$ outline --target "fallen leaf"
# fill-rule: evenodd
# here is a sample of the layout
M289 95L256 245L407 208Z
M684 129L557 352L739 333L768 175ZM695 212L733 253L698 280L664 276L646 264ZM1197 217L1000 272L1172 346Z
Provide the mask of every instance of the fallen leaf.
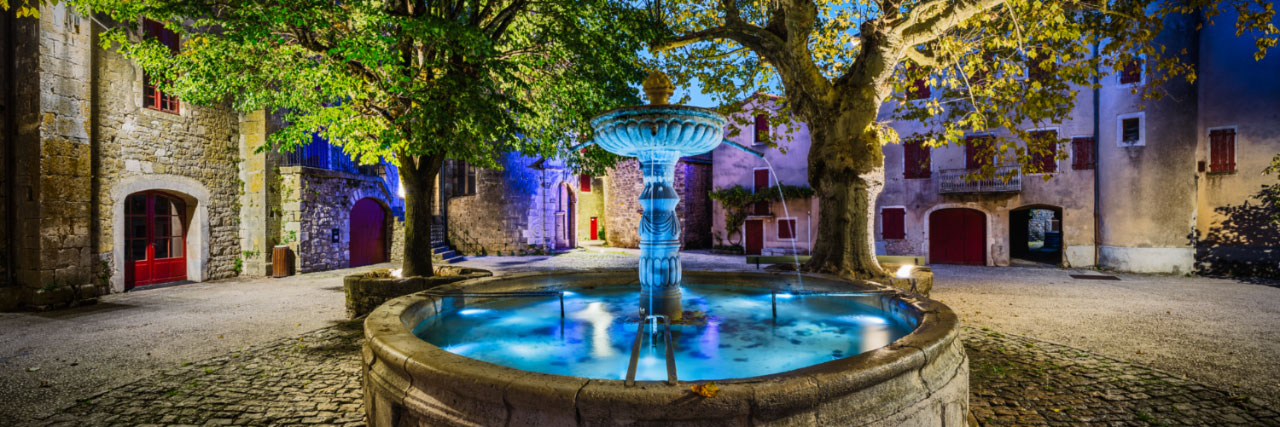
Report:
M700 385L695 385L691 386L691 389L694 393L704 397L711 398L715 397L718 393L719 389L718 388L713 381Z
M35 372L39 370L41 368L37 366L33 367L30 367L26 368L26 371L29 372Z

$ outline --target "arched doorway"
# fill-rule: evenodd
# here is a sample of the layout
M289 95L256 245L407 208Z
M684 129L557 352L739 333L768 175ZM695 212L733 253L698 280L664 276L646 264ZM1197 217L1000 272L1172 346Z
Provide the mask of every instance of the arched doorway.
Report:
M176 196L158 191L145 191L131 194L125 199L125 288L130 289L139 286L185 280L187 276L186 232L189 219L185 202Z
M962 208L948 208L931 212L929 220L929 259L931 263L981 265L986 265L986 221L985 214L978 210Z
M1050 206L1027 206L1010 211L1010 218L1009 245L1011 258L1040 263L1055 265L1061 264L1063 243L1061 223L1063 218L1061 208Z
M356 267L388 261L386 237L387 211L379 202L371 198L363 198L356 202L350 213L349 226L349 267Z

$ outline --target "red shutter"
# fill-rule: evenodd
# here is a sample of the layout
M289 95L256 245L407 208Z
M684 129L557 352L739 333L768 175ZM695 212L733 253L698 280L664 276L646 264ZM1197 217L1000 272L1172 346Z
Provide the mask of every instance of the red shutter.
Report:
M991 163L991 159L990 146L992 137L983 135L985 136L970 136L966 138L965 151L966 149L966 169L980 169L984 166Z
M929 178L931 175L930 160L931 154L930 148L924 145L924 139L913 139L904 142L904 178Z
M1210 132L1210 172L1229 172L1235 170L1235 129L1217 129Z
M1142 66L1141 59L1136 59L1128 63L1127 63L1122 71L1120 82L1122 84L1131 84L1140 82L1142 77Z
M761 144L767 141L769 136L769 124L767 115L763 114L755 115L754 124L754 144Z
M1093 151L1094 139L1091 137L1077 137L1072 139L1072 145L1073 169L1078 170L1088 170L1094 168L1094 158Z
M579 178L580 184L580 192L591 192L592 190L591 186L592 182L592 177L588 175L584 174L580 174Z
M886 208L881 210L882 214L882 239L905 239L905 209L901 208Z
M767 190L770 185L770 175L768 169L758 169L754 171L753 182L754 185L753 192L761 192ZM753 215L770 215L770 202L756 202L753 208Z
M795 239L795 232L796 220L792 219L783 219L778 221L778 239Z

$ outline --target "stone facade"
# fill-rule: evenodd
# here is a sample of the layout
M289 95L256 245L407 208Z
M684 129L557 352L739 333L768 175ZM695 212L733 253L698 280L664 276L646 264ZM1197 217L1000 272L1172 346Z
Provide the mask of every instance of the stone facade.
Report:
M499 158L502 169L476 169L474 194L456 195L447 199L447 241L461 253L469 255L505 255L543 253L575 246L577 240L568 238L577 231L571 226L570 215L572 211L570 193L577 181L568 179L570 175L561 162L527 156L516 153L506 153Z
M295 256L295 269L301 273L345 268L349 267L351 234L349 227L352 209L359 200L369 198L378 202L385 212L385 251L389 255L393 246L393 227L403 221L403 210L394 211L393 195L385 185L383 180L372 176L298 166L279 167L282 183L282 229L284 237L279 241L291 248Z
M184 103L175 111L161 111L144 106L142 70L112 47L100 46L102 26L78 16L64 5L41 5L41 17L16 19L7 13L0 17L0 73L6 89L0 114L0 217L0 309L55 307L92 299L100 294L129 290L125 256L125 199L141 192L159 193L183 202L182 212L174 218L183 232L180 246L185 260L185 280L200 281L231 277L242 273L266 274L270 267L270 248L280 240L285 210L279 166L287 164L288 157L271 151L258 152L270 133L284 126L278 116L260 112L240 114L226 105L198 106ZM346 241L344 214L351 201L373 195L392 211L403 205L396 195L394 168L388 175L334 177L324 171L298 174L296 181L322 197L301 197L291 207L303 218L290 226L310 234L323 227L340 228L340 244ZM345 250L334 250L334 245L302 244L305 271L345 267ZM389 231L391 249L403 235L395 229Z
M675 167L674 187L680 199L676 212L681 225L681 238L684 249L708 248L711 243L711 203L707 195L711 187L711 161L705 157L688 157L680 160ZM639 247L639 237L638 232L642 214L639 198L643 190L643 177L638 160L627 158L608 170L604 210L608 232L605 239L610 246L633 248Z

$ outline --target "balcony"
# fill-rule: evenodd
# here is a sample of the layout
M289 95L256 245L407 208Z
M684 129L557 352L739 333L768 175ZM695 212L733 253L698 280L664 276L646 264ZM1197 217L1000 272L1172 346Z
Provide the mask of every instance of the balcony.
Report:
M1021 174L1020 167L1007 167L997 168L994 176L986 178L974 178L966 181L966 176L975 171L967 169L961 169L939 170L937 177L939 184L937 193L944 194L977 193L992 193L1021 192Z
M300 166L352 173L376 176L380 165L360 165L353 161L347 154L342 151L341 147L331 145L326 141L318 138L307 145L296 147L292 152L282 153L282 159L281 166Z

